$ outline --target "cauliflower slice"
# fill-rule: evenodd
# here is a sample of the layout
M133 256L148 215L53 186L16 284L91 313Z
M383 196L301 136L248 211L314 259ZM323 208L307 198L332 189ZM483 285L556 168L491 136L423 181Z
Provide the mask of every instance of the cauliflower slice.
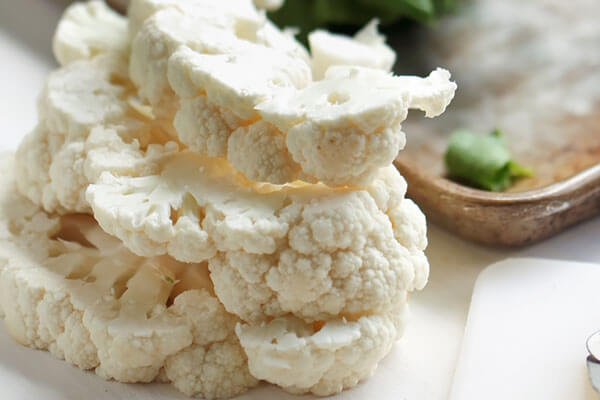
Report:
M423 252L425 242L421 236L425 229L423 216L416 207L399 212L394 210L405 207L405 182L393 167L387 167L368 189L330 188L320 184L269 185L248 181L223 160L205 158L191 152L181 152L164 160L160 175L138 177L114 176L105 172L97 183L89 186L87 196L95 217L105 231L118 237L136 254L147 256L168 254L181 261L193 262L208 261L216 294L228 310L246 321L256 322L290 313L307 320L330 318L334 316L382 312L388 309L399 293L422 288L427 281L428 265ZM405 225L411 229L397 228Z
M84 195L87 185L97 179L102 171L108 170L114 173L146 174L154 169L154 160L161 154L176 152L179 147L173 142L162 145L168 141L168 136L155 122L140 114L132 106L128 97L132 87L129 81L123 76L124 62L114 55L104 54L89 60L81 60L70 64L51 74L40 100L40 124L20 143L16 156L17 186L21 193L49 212L90 212Z
M90 59L98 54L111 51L116 52L125 56L129 46L129 38L127 28L127 19L109 8L104 1L94 0L86 2L78 2L71 5L66 9L55 32L52 45L54 54L59 64L63 66L82 59Z
M305 84L311 79L305 50L294 38L281 31L272 24L264 22L251 39L242 36L235 29L219 23L219 19L200 11L184 1L179 7L167 7L156 12L144 22L133 40L130 61L130 77L139 89L140 96L154 108L155 114L166 120L172 120L178 100L170 86L167 76L167 64L169 59L179 46L186 46L200 55L237 54L250 55L242 58L243 62L251 61L247 66L258 65L263 68L255 68L250 71L246 68L238 68L234 71L240 76L227 79L237 79L233 86L239 86L240 82L248 86L242 77L251 75L255 79L244 79L252 83L262 72L270 62L289 68L295 64L300 65L301 70L296 79ZM255 88L260 87L260 81L253 84ZM230 70L236 66L224 66ZM295 62L297 56L304 58ZM192 94L197 96L197 90Z
M169 82L177 94L183 98L193 98L204 94L211 102L229 110L244 120L254 120L259 116L254 108L258 104L271 98L276 90L282 88L304 88L312 81L310 70L305 62L291 57L276 50L249 43L236 54L202 54L185 47L180 47L169 60L168 73Z
M139 89L139 94L142 99L148 101L156 111L161 112L162 105L175 100L174 94L169 85L167 78L167 63L169 58L179 46L188 46L201 53L218 54L237 52L244 42L237 37L235 32L207 21L207 16L202 14L186 14L177 8L167 8L155 13L143 23L132 43L129 71L131 79Z
M50 351L55 355L83 369L94 369L99 376L124 382L150 382L160 378L168 380L177 388L188 395L209 398L228 398L243 392L258 382L248 371L247 360L233 329L238 319L227 312L214 296L206 264L183 264L167 257L145 258L134 255L123 247L121 243L103 232L90 216L72 215L59 218L49 216L15 192L12 162L1 160L0 225L3 238L0 267L0 306L8 332L21 344Z
M242 38L249 40L253 40L265 19L255 8L251 0L221 0L217 1L211 0L131 0L128 11L129 32L132 39L136 35L145 21L159 11L166 9L176 9L183 13L203 18L204 24L210 24L234 32Z
M309 392L321 396L328 396L355 386L362 380L371 376L380 360L388 354L393 344L402 335L408 312L408 307L403 296L401 301L387 314L363 316L354 320L337 319L308 324L294 317L284 317L275 319L263 325L253 325L238 324L236 330L242 346L248 357L250 371L255 377L278 385L290 392L299 394Z
M133 87L129 83L127 76L127 63L115 54L101 54L89 60L81 60L70 64L51 73L47 80L38 102L39 119L52 132L74 138L86 137L94 126L115 123L126 125L129 108L127 98L133 91Z
M273 49L278 50L294 58L297 58L302 60L309 64L311 63L309 54L307 50L295 37L298 31L292 28L285 28L282 30L269 20L266 20L264 24L257 32L256 44L261 44Z
M370 22L352 38L344 35L336 34L320 29L310 33L308 37L312 59L312 71L315 79L322 79L330 66L339 65L368 67L383 70L387 72L391 70L396 58L396 52L385 43L386 38L377 31L378 20L374 19Z
M346 67L332 67L324 80L318 81L301 90L282 90L266 102L259 104L256 108L263 119L285 133L287 149L306 175L332 186L344 185L365 186L373 179L379 169L390 164L405 144L405 136L401 129L401 123L406 117L409 108L425 109L427 116L431 117L443 112L453 96L457 85L449 81L449 72L442 70L434 71L428 78L406 77L396 77L381 71L368 68Z
M383 71L370 68L366 68L349 66L331 66L326 73L326 79L358 79L370 81L378 81L392 90L404 90L409 92L409 108L423 111L426 117L431 118L436 117L442 114L450 103L458 86L450 80L451 77L450 72L442 68L438 68L430 73L426 78L422 78L414 76L391 76Z
M254 51L232 55L212 55L200 54L183 46L170 57L168 70L169 82L180 98L180 108L175 117L174 124L180 140L194 151L209 156L226 158L250 179L280 184L297 179L301 168L293 160L285 147L285 136L272 125L260 121L254 106L272 97L273 92L282 87L289 88L304 87L311 79L307 64L277 51L254 45ZM246 146L251 143L259 151L253 154ZM262 134L259 150L255 141ZM230 138L235 130L235 138Z

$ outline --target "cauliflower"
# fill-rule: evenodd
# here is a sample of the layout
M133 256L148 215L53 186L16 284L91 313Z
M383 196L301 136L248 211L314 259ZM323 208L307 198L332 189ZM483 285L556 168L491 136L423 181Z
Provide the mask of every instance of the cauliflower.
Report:
M270 60L285 67L292 66L299 74L300 86L311 80L307 52L293 37L262 18L249 30L240 30L237 25L239 16L227 14L224 4L204 1L175 3L171 1L142 1L133 3L129 14L140 14L146 16L134 36L130 60L130 77L138 88L140 97L151 105L157 118L171 122L177 109L178 100L169 83L167 76L167 65L170 57L181 46L186 46L199 55L216 55L220 54L235 55L246 54L251 56L241 57L242 62L251 61L249 65L258 66L253 71L243 70L240 76L249 76L251 72L256 73L261 72ZM233 86L250 84L239 80ZM259 89L262 81L258 80L253 86ZM133 22L130 16L130 29Z
M258 382L248 371L247 360L234 331L238 319L227 312L214 296L206 264L183 264L167 257L145 258L137 256L125 249L119 241L103 233L91 217L82 215L71 215L58 218L49 216L15 192L12 162L1 160L0 224L4 243L0 264L0 305L8 331L20 344L50 351L55 355L83 369L94 369L101 377L126 382L149 382L162 377L188 395L209 398L235 397Z
M278 50L292 57L300 59L310 64L310 57L308 52L304 46L294 38L297 33L297 30L290 28L285 28L281 30L274 24L270 21L266 20L263 26L256 32L256 43Z
M361 66L390 71L396 59L396 54L385 42L385 37L377 31L378 20L374 19L362 29L352 38L344 35L334 34L324 30L317 30L310 33L308 37L312 59L312 71L315 79L322 79L330 66L338 65L353 66Z
M120 382L170 382L184 394L212 399L236 396L264 379L294 393L335 394L368 377L402 334L409 292L423 288L428 278L426 220L417 205L405 197L407 184L391 163L406 141L401 125L410 108L423 110L428 118L444 112L457 89L446 70L438 69L425 78L394 76L388 72L395 59L373 21L352 39L321 32L311 34L312 60L290 30L278 30L250 0L132 0L127 21L97 1L70 6L63 17L54 38L54 49L61 68L51 74L39 98L39 124L22 142L14 156L0 157L0 313L10 334L23 345L46 350L79 367ZM276 8L281 1L255 1L262 8Z
M234 32L244 39L251 40L255 37L257 31L266 20L256 9L250 0L221 0L217 1L211 0L131 0L128 11L129 32L132 39L136 35L145 21L159 11L166 9L176 9L183 13L190 14L202 18L203 24L210 24Z
M393 167L384 168L379 178L367 189L340 188L333 190L321 184L269 185L248 181L222 160L205 158L190 152L180 152L164 160L160 175L137 177L115 176L105 172L96 183L89 186L87 196L95 217L105 231L118 237L135 253L144 256L168 254L181 261L192 262L208 261L216 294L228 310L246 321L257 322L290 313L307 320L381 312L388 310L396 297L405 291L422 288L427 280L428 264L423 252L425 228L421 213L409 200L403 199L406 183ZM411 225L411 229L394 229L395 225Z
M281 184L295 180L301 171L299 165L294 162L285 145L285 137L269 123L261 121L247 126L241 126L232 133L228 140L228 146L227 157L232 166L239 171L244 171L245 175L258 180Z
M110 52L116 52L125 56L128 50L129 44L127 29L127 19L109 8L104 1L94 0L86 2L77 2L68 7L64 13L55 32L52 45L54 54L60 65L64 66L78 60L85 59L90 59L101 53Z
M81 60L70 64L51 73L39 98L38 105L39 120L43 122L46 128L54 133L61 134L71 138L85 137L94 126L120 123L126 125L131 121L127 118L130 107L127 102L127 98L133 91L133 87L128 85L127 65L125 61L112 54L101 54L89 60Z
M311 392L320 396L328 396L354 386L360 381L371 376L378 363L390 350L392 345L401 336L409 309L405 301L401 301L395 309L387 314L363 316L352 321L344 319L336 319L313 324L308 324L294 317L284 317L275 319L264 325L254 325L238 324L236 330L242 346L248 357L250 371L255 377L276 384L293 393Z
M40 98L41 123L21 142L16 155L16 165L17 185L22 194L49 212L90 212L84 195L88 184L98 178L102 171L109 170L115 173L147 173L151 171L159 152L177 152L177 145L173 142L164 147L155 146L167 142L168 136L151 120L140 114L130 105L129 98L132 88L126 77L126 66L119 57L104 53L90 60L76 61L52 73Z
M167 63L170 56L179 46L186 45L201 53L218 54L233 52L244 44L233 31L208 23L205 16L201 14L186 14L176 8L167 8L155 13L144 22L133 41L130 59L129 74L133 82L139 89L139 94L142 99L148 101L158 112L162 109L161 105L175 100L174 95L167 79Z
M330 185L364 185L371 181L379 168L390 164L405 144L405 136L401 129L401 122L406 118L409 107L425 110L427 116L432 117L444 111L454 95L456 85L449 80L450 76L447 71L439 69L426 78L393 76L381 71L368 68L346 67L331 67L324 80L318 81L299 91L283 90L271 99L256 106L263 119L285 132L287 148L295 161L301 166L303 173Z
M285 133L287 148L294 160L301 166L303 173L330 185L364 185L371 181L378 169L390 164L405 144L405 136L401 129L401 123L406 117L409 108L425 109L430 117L442 112L453 97L456 86L442 70L436 71L428 78L406 77L395 77L381 71L366 68L344 67L332 67L324 80L318 81L299 91L283 90L270 100L256 106L263 119Z
M434 71L428 78L406 77L394 77L382 71L365 68L333 66L323 81L310 82L310 74L305 65L271 51L264 51L264 57L258 57L260 53L211 55L201 54L182 46L169 59L168 74L170 85L180 98L180 107L176 115L174 125L180 140L194 151L204 155L226 158L249 179L278 184L300 179L310 182L321 181L330 186L366 186L380 168L390 164L405 144L405 136L401 129L401 123L406 117L409 108L425 109L427 116L434 116L444 111L453 96L456 87L445 70ZM254 154L236 143L251 143L254 139L241 137L246 133L254 133L261 131L275 140L264 140L261 144L264 156ZM236 139L230 140L231 135L237 128ZM274 158L274 162L266 163L265 158ZM277 166L281 169L275 173L271 166ZM272 63L263 61L272 58Z

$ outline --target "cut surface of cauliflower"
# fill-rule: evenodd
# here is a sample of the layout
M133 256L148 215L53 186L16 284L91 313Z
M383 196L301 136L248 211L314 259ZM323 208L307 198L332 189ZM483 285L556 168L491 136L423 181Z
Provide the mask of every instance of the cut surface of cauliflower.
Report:
M309 73L307 52L291 35L279 29L256 11L250 0L231 0L223 2L205 1L184 1L180 2L168 1L133 1L130 10L130 32L136 31L133 37L130 67L131 80L140 88L140 96L154 107L157 113L164 112L165 104L178 102L167 80L167 61L179 46L187 46L199 54L252 54L255 58L250 65L259 64L265 68L270 66L269 60L280 55L274 62L284 64L283 56L300 61ZM257 80L256 87L263 81L252 75L263 70L237 68L240 82ZM135 15L143 16L141 25L137 26ZM242 61L249 61L248 56Z
M371 376L380 360L388 354L393 344L402 335L408 312L408 306L403 298L393 311L380 315L363 316L352 321L337 319L310 324L293 317L277 318L263 325L254 325L238 324L236 330L242 346L248 357L250 372L257 378L276 384L293 393L304 393L309 392L321 396L328 396L356 386L358 382Z
M216 26L235 32L241 37L250 40L254 38L257 30L261 27L266 19L256 9L251 0L131 0L128 10L129 32L132 38L136 35L145 21L159 11L166 9L175 9L187 14L198 16L204 18L204 22Z
M236 48L240 48L245 42L237 37L234 31L225 28L208 22L204 14L187 14L177 8L169 7L155 13L145 21L133 40L130 58L129 74L133 82L139 89L139 96L160 112L163 104L176 100L167 80L167 66L169 57L176 51L179 46L187 46L200 53L219 54L235 52Z
M338 65L370 67L388 72L392 68L396 58L395 51L385 43L386 38L377 31L378 20L373 20L351 38L344 35L336 34L320 29L310 33L308 37L312 59L312 71L315 79L322 79L330 66Z
M85 59L74 62L52 73L40 98L40 121L37 127L23 139L16 153L16 166L17 186L21 193L47 211L61 213L90 211L84 195L87 185L97 179L102 171L108 170L114 173L145 174L154 168L154 161L161 153L177 151L178 146L172 142L163 147L157 145L166 143L169 137L154 121L136 111L129 100L133 87L126 77L126 64L120 57L113 54L101 54L90 60Z
M239 320L227 312L214 295L206 264L183 264L168 257L142 258L131 253L116 239L103 232L92 218L84 215L50 216L15 191L12 159L8 156L0 159L0 229L2 240L0 247L0 305L7 330L20 344L48 351L83 369L94 369L99 376L124 382L149 382L159 379L169 381L177 388L188 395L209 398L228 398L244 392L258 382L248 371L246 356L234 332L235 325Z
M53 52L58 62L63 66L82 59L90 59L101 53L110 52L116 52L126 57L129 45L129 38L127 30L127 19L109 8L104 1L93 0L85 2L77 2L69 6L65 11L58 25L53 38Z
M175 118L175 126L180 140L194 151L206 155L226 158L249 179L277 184L298 180L319 181L332 186L352 185L365 187L379 169L390 164L405 144L405 136L401 129L401 123L406 117L409 108L425 109L427 116L434 116L444 111L453 96L456 87L445 70L434 71L428 78L408 77L395 77L379 70L351 67L331 67L332 72L322 81L310 82L310 74L303 62L279 56L280 62L264 63L272 52L266 52L265 57L258 57L255 52L244 55L213 55L201 54L182 46L170 57L168 71L170 85L180 98L180 108ZM254 140L241 137L246 133L254 133L260 130L276 140L265 140L263 153L272 156L282 172L269 170L262 158L235 144ZM230 141L230 137L237 128L236 138ZM256 71L246 76L243 70ZM250 124L260 124L251 129Z
M270 100L256 106L262 118L285 133L287 149L305 174L332 186L343 185L363 186L372 180L379 169L390 164L405 144L405 136L401 129L401 123L406 117L409 108L426 109L426 115L433 116L443 112L453 97L456 85L449 80L449 74L443 70L436 70L427 78L393 76L383 71L368 68L346 67L331 67L324 80L314 82L302 90L283 90Z
M383 168L379 177L367 189L331 188L318 184L269 185L248 181L223 161L202 157L191 152L181 152L166 159L161 174L141 177L117 177L105 172L97 183L89 186L87 196L95 217L105 231L118 237L136 254L150 256L168 254L181 261L193 262L208 261L216 293L227 309L247 321L257 322L290 313L307 320L387 311L398 294L424 287L428 273L428 264L423 252L425 227L421 212L403 197L406 185L394 167ZM394 231L394 226L406 224L414 228Z

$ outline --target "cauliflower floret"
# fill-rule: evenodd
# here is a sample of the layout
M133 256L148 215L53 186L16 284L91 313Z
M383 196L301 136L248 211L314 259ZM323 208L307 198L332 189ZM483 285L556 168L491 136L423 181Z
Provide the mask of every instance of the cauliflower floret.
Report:
M249 374L246 357L234 332L235 325L239 320L227 312L214 295L206 264L183 264L167 257L147 258L136 256L123 247L121 243L100 230L95 221L89 216L50 217L15 192L12 160L0 160L0 225L3 238L0 267L0 306L8 332L21 344L49 351L83 369L94 369L99 376L124 382L150 382L158 379L171 381L175 387L187 394L211 399L234 396L257 384L257 380Z
M301 393L310 392L320 396L328 396L354 386L360 381L371 376L379 361L388 354L393 344L401 336L408 311L406 302L402 300L393 310L386 314L364 316L352 321L341 319L323 321L318 324L308 324L294 317L284 317L275 319L263 325L237 325L236 330L248 359L250 371L255 377L276 384L293 393Z
M317 30L309 34L308 38L312 59L312 71L315 79L322 79L330 66L339 65L372 67L386 71L390 71L395 61L396 57L395 51L385 44L385 36L381 35L377 29L378 22L375 18L362 29L352 38L344 35L334 34L324 30Z
M174 120L174 126L178 134L180 141L188 146L196 152L207 155L211 157L227 157L228 140L232 132L238 128L242 127L244 121L227 109L218 106L209 101L207 96L199 96L191 99L184 99L180 100L180 108L177 113Z
M411 232L418 232L416 225L425 224L417 208L407 213L398 212L393 223L390 217L394 207L402 207L405 184L393 167L385 168L381 181L376 180L370 191L349 188L332 190L320 184L304 184L277 186L248 181L222 160L205 158L187 151L164 160L162 174L135 178L103 174L98 182L88 188L87 197L96 218L105 231L122 239L127 246L139 255L152 256L168 254L182 261L208 261L216 293L227 309L247 321L259 321L291 313L308 320L344 315L378 312L388 309L399 293L422 288L427 280L428 264L421 247L412 243L421 243L421 238L411 238ZM393 224L415 226L396 238ZM195 248L195 252L185 252L186 243ZM400 238L407 243L406 247L400 243ZM185 225L179 225L185 216Z
M95 0L86 2L77 2L68 7L61 18L53 38L53 51L58 63L64 66L80 59L90 59L98 54L110 51L116 52L125 56L129 46L129 38L127 30L127 19L109 8L104 1Z
M88 60L81 60L70 64L51 74L40 100L40 124L20 143L16 156L17 185L22 194L49 212L90 212L84 195L87 185L97 179L102 171L108 170L114 173L145 174L151 171L158 154L177 152L177 145L172 142L162 146L168 139L168 135L161 130L154 121L138 113L131 105L128 96L132 86L122 74L126 64L117 56L106 54Z
M228 141L227 157L232 166L239 171L244 171L244 175L250 179L257 181L264 181L276 184L282 184L295 180L300 171L299 165L294 162L285 145L285 138L280 131L267 122L259 121L248 126L243 126L233 131Z

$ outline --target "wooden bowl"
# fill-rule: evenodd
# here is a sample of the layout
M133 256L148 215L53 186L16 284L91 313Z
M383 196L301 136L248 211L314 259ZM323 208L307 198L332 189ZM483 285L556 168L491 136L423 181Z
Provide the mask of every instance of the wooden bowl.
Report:
M453 182L441 176L433 174L411 162L396 160L395 165L408 182L408 194L422 209L429 219L467 239L488 245L501 246L522 246L542 240L594 215L600 213L600 164L589 168L565 180L540 188L521 192L497 193L473 189Z

